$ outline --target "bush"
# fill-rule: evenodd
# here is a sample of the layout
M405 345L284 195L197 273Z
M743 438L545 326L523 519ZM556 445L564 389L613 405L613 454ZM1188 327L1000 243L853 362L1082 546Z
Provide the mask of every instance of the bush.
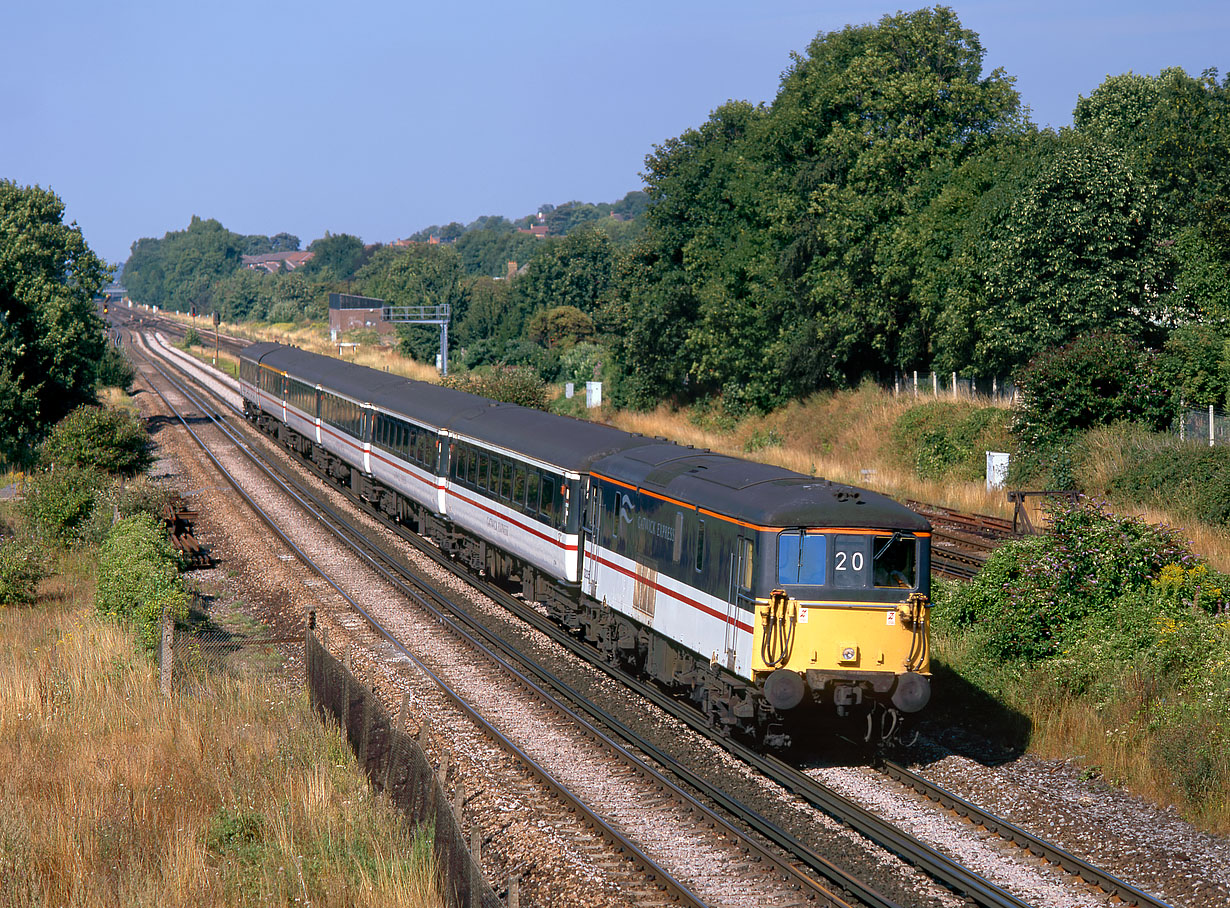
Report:
M975 481L985 478L986 452L990 450L1004 450L1012 445L1009 433L1010 414L1005 409L946 401L934 401L911 407L898 418L893 428L893 444L897 454L922 479L933 480L945 479Z
M1112 514L1101 505L1084 502L1059 509L1052 519L1051 534L1006 545L994 552L983 571L943 603L939 617L957 627L976 629L990 655L1001 662L1033 664L1062 652L1067 636L1081 633L1084 621L1110 612L1119 596L1148 586L1168 566L1194 567L1196 558L1175 530Z
M184 336L178 346L182 349L187 350L193 346L202 346L202 341L200 336L195 327L190 326L186 330Z
M1137 456L1128 459L1109 481L1109 493L1137 503L1162 505L1172 512L1213 525L1230 527L1230 449L1176 444L1166 449L1137 451Z
M38 583L47 575L46 564L38 548L30 542L11 538L0 539L0 606L23 606L33 604Z
M936 584L933 616L937 654L967 680L1029 715L1036 733L1089 756L1091 763L1128 776L1153 796L1173 797L1188 813L1224 826L1230 786L1230 698L1230 579L1197 560L1172 530L1113 515L1100 506L1085 504L1058 514L1053 537L1034 537L1000 548L971 584Z
M117 387L126 391L130 390L135 379L135 369L117 346L108 343L98 367L97 387Z
M99 613L114 618L134 622L138 642L151 653L160 640L162 613L168 612L177 619L187 618L188 594L180 573L180 564L170 547L160 523L147 514L121 519L110 531L100 548L98 577L95 598L95 607Z
M21 507L32 532L36 537L61 546L74 544L96 510L102 492L109 484L109 479L98 470L71 466L44 470L34 474L29 479Z
M1230 385L1230 358L1228 354L1228 340L1218 328L1207 325L1189 325L1174 330L1166 340L1159 363L1169 385L1177 390L1181 400L1192 406L1222 405L1226 398L1227 389Z
M446 386L496 400L542 410L548 409L546 385L534 369L527 367L497 366L482 372L472 372L444 377L441 383Z
M110 475L130 477L146 469L152 462L149 438L140 421L127 410L83 406L73 411L56 425L40 449L40 462L46 467L93 469Z
M1071 445L1078 433L1091 427L1125 421L1139 424L1155 431L1166 429L1174 418L1174 404L1155 355L1119 335L1100 334L1082 337L1062 347L1040 353L1016 378L1021 400L1012 426L1022 457L1018 457L1014 475L1019 479L1038 477L1053 487L1070 487L1072 479Z

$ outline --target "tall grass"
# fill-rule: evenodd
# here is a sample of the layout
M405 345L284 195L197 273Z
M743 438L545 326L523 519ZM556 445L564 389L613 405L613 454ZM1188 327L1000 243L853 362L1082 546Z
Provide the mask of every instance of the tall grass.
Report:
M134 648L130 629L96 619L89 605L88 564L79 559L44 589L42 608L0 611L0 837L0 904L16 906L150 904L209 906L311 902L318 905L439 905L428 838L408 831L388 803L375 798L336 730L323 731L302 694L289 695L267 678L214 678L197 694L169 700L160 695L154 665Z

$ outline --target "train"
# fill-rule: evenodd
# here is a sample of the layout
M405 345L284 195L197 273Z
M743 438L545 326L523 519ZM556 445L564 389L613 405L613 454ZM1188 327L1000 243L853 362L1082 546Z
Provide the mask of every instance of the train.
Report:
M397 523L430 539L450 557L539 606L608 661L692 703L718 730L778 749L822 728L854 741L891 742L930 699L929 615L931 527L926 518L875 492L592 422L483 398L457 389L413 380L278 343L256 343L241 352L239 378L246 418Z

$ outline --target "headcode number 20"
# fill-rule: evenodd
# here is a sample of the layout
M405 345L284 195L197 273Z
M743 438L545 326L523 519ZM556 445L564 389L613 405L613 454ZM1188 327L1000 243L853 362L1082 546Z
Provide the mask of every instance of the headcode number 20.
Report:
M857 572L862 570L864 561L863 554L860 552L849 553L841 551L836 553L835 564L835 569L839 571L847 570L847 557L849 554L849 568Z

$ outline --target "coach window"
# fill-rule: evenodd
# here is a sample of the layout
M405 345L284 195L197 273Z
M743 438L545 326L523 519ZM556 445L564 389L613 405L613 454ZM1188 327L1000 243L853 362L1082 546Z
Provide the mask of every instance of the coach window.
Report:
M539 509L539 474L533 470L527 471L526 482L526 513L532 515L537 514Z
M512 499L514 505L519 509L523 510L525 506L525 498L526 476L525 470L523 466L517 465L515 470Z
M478 460L477 487L483 490L488 490L489 486L488 482L489 460L488 454L480 453Z
M556 524L556 478L550 473L544 474L541 489L541 495L540 512L552 526Z
M506 501L510 498L512 487L512 467L511 463L503 460L499 496Z
M705 551L705 539L706 523L704 519L698 519L697 540L696 548L695 569L698 572L702 571Z
M827 539L824 535L806 534L801 531L782 532L778 538L778 584L789 584L824 585L827 562Z

